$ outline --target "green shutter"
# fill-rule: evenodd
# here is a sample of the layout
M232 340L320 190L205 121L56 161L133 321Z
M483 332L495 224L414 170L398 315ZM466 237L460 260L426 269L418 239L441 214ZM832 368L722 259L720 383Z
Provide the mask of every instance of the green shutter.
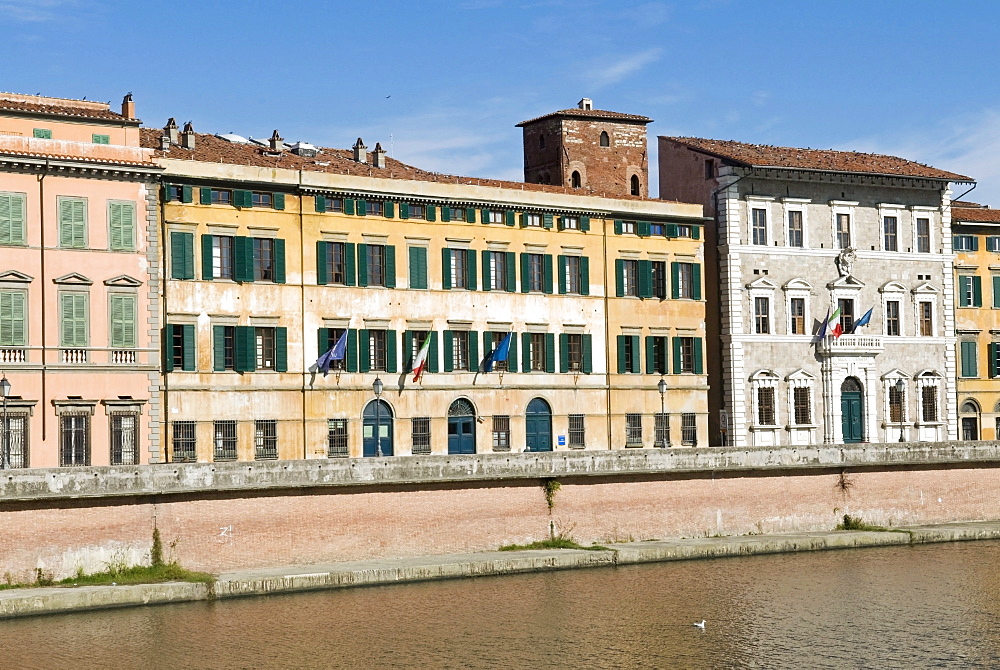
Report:
M585 232L590 230L590 216L581 216L579 226L580 224L580 230Z
M626 364L625 347L626 335L616 335L617 357L617 372L620 374L627 373Z
M555 336L551 333L545 333L545 370L549 373L554 373L556 369L555 364Z
M491 291L490 280L491 271L490 264L490 252L484 249L481 253L482 291Z
M285 210L285 193L273 193L272 198L273 208L276 210Z
M368 329L360 329L358 332L358 370L361 372L370 372L370 338Z
M691 226L691 239L695 240L699 240L701 236L700 234L701 226Z
M409 219L409 203L402 202L399 206L399 213L400 219Z
M588 334L584 334L582 337L582 372L585 374L591 374L593 371L593 356L592 352L593 348L592 341L592 335Z
M59 246L66 248L86 248L86 220L85 203L82 199L59 199L59 214L60 226L59 235L60 239Z
M428 372L437 373L439 370L438 343L438 335L436 331L432 331L428 334L431 339L427 360L428 361L427 368Z
M235 334L234 341L235 353L235 364L237 372L253 372L256 368L256 345L255 328L251 326L235 326Z
M213 325L213 371L225 371L225 326L219 325Z
M449 206L441 206L441 222L450 222L452 219L452 214L453 208Z
M327 261L329 252L328 242L320 240L316 242L316 273L318 285L325 285L329 282L328 265Z
M567 265L566 256L560 255L557 257L558 263L557 262L558 274L558 293L562 295L567 293L566 279Z
M176 326L168 324L163 329L163 333L161 343L161 355L163 370L165 372L170 372L174 370L173 351L173 334Z
M126 203L110 202L109 207L110 231L110 246L112 250L130 250L135 248L135 208L133 203Z
M236 281L250 283L254 281L254 269L253 238L236 236L234 239L234 253L235 257L234 274Z
M973 307L982 307L982 284L980 276L972 276L973 300Z
M553 294L553 258L551 254L543 254L543 292L547 294Z
M519 222L520 227L527 227L528 223L528 217L527 213L522 212L519 216L520 221Z
M468 249L466 253L467 271L465 287L468 290L473 291L477 290L477 285L478 275L476 266L477 258L474 250Z
M202 278L205 280L212 280L214 275L213 272L213 235L202 234L201 237L201 250Z
M525 372L531 372L531 338L530 333L524 332L526 333L522 333L522 370Z
M287 355L287 327L275 327L275 370L278 372L287 372L288 368Z
M466 223L476 223L476 209L472 207L468 207L466 210Z
M359 199L356 204L356 211L357 215L362 216L367 216L367 200Z
M68 347L87 347L87 296L80 294L61 294L61 346Z
M580 259L580 295L590 295L589 257L583 255Z
M384 250L384 285L388 288L396 288L396 272L395 249L394 245L385 245Z
M356 284L355 243L345 243L344 248L345 278L345 286L355 286Z
M971 245L971 251L978 251L979 249L979 240L978 236L973 236L971 240L972 244Z
M423 247L412 246L408 247L409 263L409 286L413 289L427 289L427 249Z
M274 283L282 284L286 283L285 240L279 238L274 240Z
M528 293L530 290L530 283L529 279L530 273L530 260L529 255L525 253L520 253L521 279L521 293Z
M703 353L702 338L693 338L694 366L694 373L699 375L703 374Z
M181 202L188 204L193 203L193 189L191 185L187 184L181 186Z
M195 327L192 323L180 326L182 330L183 352L183 360L182 369L185 371L197 371L196 355L196 350Z
M701 264L692 264L692 299L697 300L702 300L701 274Z
M516 292L516 252L504 252L506 255L506 281L507 285L506 288L507 292Z
M383 214L385 218L395 218L395 203L392 201L384 201Z
M564 333L559 333L559 349L560 371L561 373L565 373L569 371L568 335Z
M321 213L326 212L326 197L318 195L314 197L315 207L315 211Z
M425 210L425 219L432 222L436 220L436 207L433 205L426 205Z
M451 269L451 260L452 250L447 248L442 248L442 289L447 290L452 288L451 275L450 271Z
M480 370L482 363L479 353L479 337L477 331L470 331L468 334L468 342L470 367L474 370Z
M631 364L632 362L631 371L633 373L641 373L640 336L636 335L631 336L631 345L633 354Z
M617 297L624 297L624 259L615 259L615 271L616 293Z
M518 368L518 361L517 352L518 338L516 332L511 331L511 338L509 347L507 363L509 372L517 372Z
M348 372L358 372L358 333L356 329L349 329L348 332L345 367Z
M997 343L988 343L989 373L990 378L996 378L998 375L998 370L997 359L998 347Z
M442 334L443 340L443 357L444 355L443 368L444 372L453 372L454 336L453 331L449 330L444 330Z
M636 226L637 234L641 237L646 237L650 236L650 221L638 221Z
M645 343L646 369L646 374L653 374L657 372L655 368L655 355L654 357L655 342L656 338L653 336L645 336Z
M551 229L553 226L553 215L550 213L544 213L543 216L543 228L547 229Z
M170 237L171 255L171 278L176 279L193 279L193 243L194 233L172 232Z
M968 287L971 278L966 276L958 276L958 303L959 307L965 307L969 306L968 293Z
M52 139L52 133L51 129L35 128L33 130L33 137L43 139Z
M403 370L409 372L413 372L413 351L412 347L413 341L413 332L408 330L403 332L402 337L402 362Z
M21 195L9 194L0 196L0 244L25 244L25 198Z
M241 208L252 208L253 202L252 192L247 190L234 190L234 205Z
M134 348L136 344L136 295L111 295L111 346L119 348Z
M680 263L676 262L671 262L671 298L678 299L680 295L679 277L680 273Z
M1 291L0 296L0 346L25 346L25 294L19 291Z
M676 223L667 223L665 226L665 236L668 238L674 238L678 237L679 233L678 226Z
M321 356L327 352L332 348L330 341L330 335L332 329L321 327L317 331L318 356Z
M681 338L677 337L673 337L672 340L673 366L674 373L678 374L682 372L682 355Z
M507 210L505 213L505 225L511 227L515 226L516 224L515 212L511 210Z
M356 244L357 248L357 285L361 287L369 286L368 285L367 243Z
M995 308L1000 308L1000 275L995 275L992 277L993 297L992 306Z
M355 200L351 198L343 198L343 213L346 215L355 215Z
M617 235L623 235L623 220L614 220L614 233Z
M640 298L651 298L653 294L652 281L652 262L647 260L638 260L638 290Z
M200 196L200 204L207 205L212 204L211 193L211 188L203 186L199 188Z
M481 209L480 212L481 221L484 225L490 223L490 218L489 209Z
M393 330L386 330L386 373L397 373L397 331Z

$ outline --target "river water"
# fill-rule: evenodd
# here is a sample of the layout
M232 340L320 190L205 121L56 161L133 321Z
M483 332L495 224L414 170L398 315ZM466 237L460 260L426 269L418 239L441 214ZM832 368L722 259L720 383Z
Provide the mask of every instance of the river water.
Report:
M0 621L0 669L131 668L732 668L939 668L1000 667L1000 542L975 542L692 561L356 589ZM707 622L703 631L691 623L703 618Z

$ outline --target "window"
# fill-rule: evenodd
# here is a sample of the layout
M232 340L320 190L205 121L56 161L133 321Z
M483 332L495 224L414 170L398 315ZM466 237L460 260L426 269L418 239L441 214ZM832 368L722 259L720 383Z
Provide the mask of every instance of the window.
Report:
M187 188L190 193L190 188L179 184L166 184L166 200L169 202L177 201L190 202L190 200L184 200L185 196L185 188Z
M639 372L640 354L638 347L638 337L634 336L625 336L620 339L620 343L623 348L624 369L619 372Z
M165 370L169 372L175 370L194 371L196 367L195 350L195 324L168 324L165 329L164 345L165 349Z
M836 216L836 239L838 248L846 248L851 246L851 214L839 213Z
M431 442L430 417L416 417L411 420L412 455L431 454Z
M572 372L583 371L583 334L571 334L564 335L564 342L566 347L565 358L566 356L568 370Z
M664 336L651 336L647 338L647 373L664 375L668 373L667 344L668 337Z
M930 218L917 218L916 221L917 245L917 253L930 253Z
M136 465L138 461L137 437L138 433L138 414L130 412L128 413L115 413L110 416L111 448L110 465Z
M811 389L808 387L795 387L793 390L793 411L794 423L797 425L809 425L812 423L811 410Z
M572 188L580 188L582 184L581 174L577 171L573 171L571 178L571 184Z
M851 333L854 323L854 299L838 299L838 308L840 312L839 322L844 333Z
M256 370L265 369L272 370L276 369L276 345L275 328L271 327L258 327L254 329L256 345Z
M493 224L504 224L504 212L500 210L488 210L488 223Z
M196 421L172 421L172 458L173 462L193 462L197 460L196 427Z
M652 289L653 297L662 300L667 298L666 261L651 261L652 281Z
M891 300L885 302L886 315L885 313L886 323L886 335L893 336L898 336L901 334L900 313L900 305L899 301Z
M349 456L348 445L348 423L346 419L328 419L327 454L328 458L345 458Z
M233 420L217 420L213 422L214 437L213 441L214 447L213 458L217 461L235 460L237 457L237 423Z
M639 297L639 281L638 272L639 260L621 260L622 272L622 280L623 296Z
M88 346L89 332L88 307L88 295L83 293L61 293L60 298L61 319L60 346L67 348L82 348Z
M346 285L347 281L347 254L346 244L342 242L328 242L322 245L324 256L322 260L326 270L326 283Z
M136 347L136 310L137 296L129 294L113 294L109 295L110 303L111 324L110 347L118 349L132 349Z
M493 417L492 434L492 446L494 452L510 452L510 419L509 415L497 415Z
M21 194L0 193L0 245L22 245L26 244L25 231L25 196Z
M626 413L626 446L642 446L642 415L638 413Z
M958 278L958 289L959 307L981 307L982 302L981 297L981 277L977 276L966 276L960 275Z
M272 193L268 192L255 192L257 191L251 193L251 207L259 207L272 208L274 201Z
M803 228L803 212L798 210L793 210L788 212L788 245L794 247L804 247Z
M579 223L579 217L571 216L562 216L560 219L560 229L567 230L578 230L580 226Z
M103 134L92 134L92 143L97 144L103 144L105 145L110 144L110 139L109 135Z
M426 213L425 206L422 204L409 204L409 218L414 219L425 219Z
M28 415L24 413L11 411L9 407L5 425L0 423L0 444L6 444L8 459L9 468L29 468L28 437Z
M451 370L470 370L470 350L469 346L470 338L470 333L467 331L455 331L451 333L452 337L452 351Z
M922 421L927 422L936 422L938 419L937 394L937 386L930 385L921 387L921 409Z
M543 219L541 214L535 213L524 213L523 216L524 226L529 227L542 227L543 223Z
M933 304L928 301L923 301L918 303L919 320L920 336L933 336Z
M221 204L228 205L232 203L232 191L227 189L214 189L210 189L209 197L210 201L208 204Z
M774 387L759 387L757 390L757 423L760 425L776 425L775 406L775 391Z
M60 449L61 459L60 465L64 467L79 466L90 466L90 413L69 413L60 415L61 441Z
M508 285L508 257L507 252L497 251L487 251L487 257L489 282L488 286L488 290L513 291L515 286Z
M448 220L456 222L466 222L467 211L465 208L453 207L442 207L442 216L447 215L448 219L442 219L444 220Z
M605 131L601 131L599 142L601 147L610 147L610 139L608 133Z
M86 215L86 200L81 198L58 198L59 210L59 246L63 248L85 248L87 244Z
M20 291L0 290L0 347L22 347L26 345L26 292Z
M883 219L883 236L884 250L889 251L898 251L898 220L896 216L885 216Z
M570 414L568 417L568 436L569 440L568 445L571 448L585 448L585 415L579 414Z
M328 212L342 212L344 208L344 202L343 198L333 198L318 196L317 199L317 211Z
M986 247L987 251L994 252L1000 252L1000 236L987 236L986 241Z
M622 221L621 226L622 234L635 234L636 230L636 221Z
M530 333L530 371L547 371L547 340L546 333Z
M276 420L255 420L255 460L273 460L278 458L277 447Z
M767 221L766 210L761 208L752 208L752 243L756 245L768 245L767 234Z
M793 334L806 334L805 311L805 298L791 298L789 302L789 310L790 332Z
M976 237L972 235L955 235L953 238L953 249L956 251L976 251L978 246L976 243Z
M254 271L253 281L275 281L275 268L274 264L275 258L274 240L266 238L252 238Z
M582 277L581 268L582 264L580 256L561 256L560 259L563 266L563 279L562 293L571 294L581 294Z
M905 393L905 388L897 388L896 384L892 383L889 387L889 421L892 423L900 423L906 420L904 411L905 405L904 401Z
M697 432L696 415L693 413L685 413L681 415L682 433L682 446L697 446Z
M669 415L664 413L656 413L654 423L654 446L664 448L670 446Z
M367 215L378 216L384 216L384 203L380 200L367 200L365 203L365 208Z
M386 371L387 357L387 330L369 330L368 333L369 370L376 371Z
M715 165L713 159L706 159L704 162L704 171L705 179L713 179L715 176Z
M211 278L234 279L234 237L230 236L224 236L214 235L211 237L212 263L212 267Z
M215 371L235 370L235 334L236 330L235 326L217 325L213 327L213 336L214 340L213 345L214 362L213 367Z
M976 341L962 341L960 344L960 368L962 377L971 378L978 377L978 354Z
M766 297L755 297L754 302L755 334L770 334L770 299Z
M639 177L636 175L632 175L630 182L630 195L637 196L641 195L641 187Z
M674 357L680 359L675 362L674 373L694 373L701 374L701 363L700 338L688 337L674 337L674 345L677 350Z
M528 280L528 292L542 292L544 288L544 254L526 254L527 258Z
M495 351L500 345L507 335L507 332L492 332L490 338L488 351ZM501 361L493 361L493 371L509 371L509 362L511 358L513 349L508 350L508 359ZM512 334L511 347L516 346L515 336Z
M385 245L366 244L365 247L367 271L367 286L386 286L386 249Z
M673 282L672 293L672 298L691 299L701 299L700 272L700 265L692 263L672 263Z
M135 250L135 204L131 202L109 202L110 249L115 250Z
M451 287L467 288L469 270L469 259L470 251L466 249L451 249L449 254L450 260L449 275Z
M33 130L33 137L41 139L52 139L52 133L51 129L35 128Z

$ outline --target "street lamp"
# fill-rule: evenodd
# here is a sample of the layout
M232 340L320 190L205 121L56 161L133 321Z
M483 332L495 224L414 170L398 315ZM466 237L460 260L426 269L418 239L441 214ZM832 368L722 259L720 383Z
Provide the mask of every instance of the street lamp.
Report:
M376 457L382 457L380 439L380 397L383 391L384 385L380 378L377 376L373 383L372 387L376 398L375 413L375 435Z
M894 385L899 397L900 411L900 433L898 441L900 443L904 442L904 427L905 411L904 394L903 394L905 386L903 379L900 377Z
M660 423L661 421L660 433L662 437L660 445L662 447L666 447L666 427L664 424L666 423L665 412L665 393L667 389L667 384L662 376L657 385L657 387L661 400L661 404Z
M2 427L3 433L2 456L2 468L6 470L10 468L10 458L9 429L7 413L7 400L11 389L11 385L4 374L0 382L0 395L2 395L3 411L2 419L3 423Z

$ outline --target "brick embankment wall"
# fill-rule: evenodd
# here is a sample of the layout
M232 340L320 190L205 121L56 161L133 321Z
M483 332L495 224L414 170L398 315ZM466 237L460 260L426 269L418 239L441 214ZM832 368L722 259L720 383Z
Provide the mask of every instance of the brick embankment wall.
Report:
M568 474L562 460L543 464L560 483L549 512L535 454L529 466L518 465L518 474L482 480L454 477L452 481L355 483L350 485L254 488L251 484L222 492L205 487L170 493L143 491L88 497L38 494L34 499L0 499L0 576L7 572L14 581L32 581L37 567L58 577L104 569L107 563L124 560L138 563L148 556L154 522L160 531L169 555L189 568L214 572L286 565L304 565L384 557L401 557L494 550L502 545L546 538L551 526L582 543L801 531L830 530L846 512L870 523L889 526L1000 519L997 462L911 463L894 463L855 468L806 467L778 469L684 470L638 473ZM448 457L452 467L479 462L476 457Z

